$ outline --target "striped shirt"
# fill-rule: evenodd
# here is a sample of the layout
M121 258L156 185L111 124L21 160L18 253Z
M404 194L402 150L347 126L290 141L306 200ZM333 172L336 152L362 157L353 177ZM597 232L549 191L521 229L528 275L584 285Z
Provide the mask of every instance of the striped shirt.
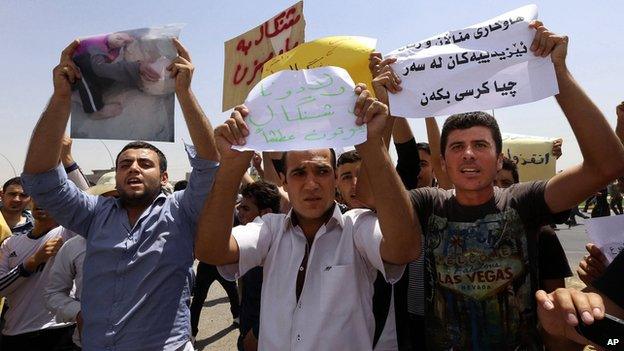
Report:
M41 265L29 275L23 267L22 263L36 252L49 240L59 236L66 240L73 236L71 232L61 227L57 227L37 238L32 237L32 234L14 235L4 241L0 247L0 294L6 297L10 307L5 316L6 322L2 331L2 335L16 335L49 328L55 328L69 325L66 323L57 323L54 316L45 306L43 294L54 258L50 258L47 262Z

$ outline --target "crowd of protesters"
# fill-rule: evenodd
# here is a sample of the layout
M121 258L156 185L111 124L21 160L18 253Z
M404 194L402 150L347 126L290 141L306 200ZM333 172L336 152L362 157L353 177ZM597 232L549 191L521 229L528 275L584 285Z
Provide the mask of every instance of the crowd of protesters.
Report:
M213 129L191 88L194 66L186 49L174 38L178 56L168 68L175 80L176 93L193 143L186 147L192 170L188 181L169 182L166 156L154 145L140 141L128 143L117 155L115 169L91 187L71 154L71 140L64 135L70 112L72 87L82 76L72 58L79 42L68 45L53 72L54 92L33 132L22 176L4 182L1 199L0 295L4 297L1 350L193 350L202 309L210 284L217 280L228 293L233 321L239 328L238 350L573 350L588 344L604 346L604 340L594 337L607 330L624 339L624 291L624 253L609 263L597 245L587 243L588 254L578 263L577 274L588 287L582 290L566 287L565 279L573 274L554 228L558 224L578 225L575 216L588 217L578 208L585 202L593 217L622 214L624 175L624 103L618 106L615 132L566 67L568 37L552 33L537 20L530 25L537 31L531 49L536 55L552 57L559 88L556 98L581 149L582 162L544 181L519 182L518 167L503 156L501 132L493 116L479 111L450 115L440 130L434 118L425 119L428 141L416 141L406 120L391 115L387 96L401 91L401 81L391 68L393 60L374 53L370 58L372 86L356 85L355 123L367 125L367 140L350 151L338 153L332 149L262 153L232 150L232 146L244 145L249 132L246 119L250 112L244 105L236 107L226 122ZM553 143L553 155L561 155L561 140ZM395 147L398 160L394 165L388 150Z

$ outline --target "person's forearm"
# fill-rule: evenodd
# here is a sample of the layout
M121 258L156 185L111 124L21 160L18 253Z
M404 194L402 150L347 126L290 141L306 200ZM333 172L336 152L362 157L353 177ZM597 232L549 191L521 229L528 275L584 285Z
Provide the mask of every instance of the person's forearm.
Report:
M57 166L60 157L61 143L70 114L71 103L70 96L65 96L53 94L45 110L39 120L32 134L24 168L24 172L31 174L36 174L45 172Z
M254 181L252 177L246 172L243 175L241 182L241 187L243 187L249 184L254 183Z
M25 260L22 264L25 270L29 272L34 272L36 269L41 263L36 256L36 254L33 254Z
M410 140L414 137L408 122L406 118L395 118L394 125L392 131L392 136L394 139L394 143L404 143Z
M622 117L618 117L616 125L616 134L618 137L621 143L624 144L624 116Z
M400 179L393 167L389 154L381 139L373 139L355 147L363 160L363 163L368 172L375 175L369 178L383 237L381 247L381 256L387 262L395 264L405 264L416 259L420 253L421 243L421 236L418 221L415 217L407 192L404 188Z
M281 158L281 153L277 152L263 152L262 158L264 172L263 176L263 180L273 183L279 186L282 182L276 169L273 163L273 159L277 159Z
M618 176L624 166L624 148L605 118L601 112L580 87L566 67L556 67L559 92L556 98L567 119L574 133L583 156L583 165L591 169L597 170L597 174L605 175L604 183ZM596 142L598 137L601 142Z
M236 244L231 236L232 226L232 216L235 205L236 195L242 178L252 157L241 156L238 160L225 160L221 165L217 173L213 189L205 203L198 221L198 230L195 244L195 252L197 259L203 262L215 265L222 265L238 262L238 252Z
M219 161L219 155L216 149L216 146L213 129L209 121L191 90L190 89L182 92L177 92L177 96L193 143L196 147L197 153L200 158L208 160Z
M362 203L368 208L372 209L376 209L375 199L372 191L369 172L366 167L361 167L359 172L358 179L356 187L356 199ZM393 131L393 129L396 118L389 115L383 132L383 140L386 150L389 149L389 146Z
M442 167L441 158L442 153L441 146L441 140L440 131L437 122L433 116L425 119L427 133L431 156L431 164L433 168L434 174L438 182L438 186L443 189L452 189L453 185L450 180L447 174Z

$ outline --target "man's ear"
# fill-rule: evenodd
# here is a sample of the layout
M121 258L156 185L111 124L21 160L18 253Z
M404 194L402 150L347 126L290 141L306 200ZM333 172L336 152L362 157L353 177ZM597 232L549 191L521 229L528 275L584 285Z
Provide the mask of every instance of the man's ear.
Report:
M440 153L440 162L441 166L445 173L449 173L448 172L446 168L446 164L443 152L441 155Z
M288 192L288 185L286 179L286 177L284 173L280 171L279 173L278 171L278 175L282 184L284 191Z
M164 186L168 183L168 175L167 171L165 171L161 173L161 185Z
M502 170L503 166L503 161L504 157L503 153L501 153L498 155L497 162L497 171L498 171Z

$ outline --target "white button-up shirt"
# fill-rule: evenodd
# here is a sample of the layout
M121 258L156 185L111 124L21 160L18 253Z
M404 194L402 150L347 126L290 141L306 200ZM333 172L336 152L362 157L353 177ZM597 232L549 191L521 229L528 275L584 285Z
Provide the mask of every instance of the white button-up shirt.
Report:
M218 267L220 272L226 279L235 280L256 266L263 266L263 279L260 320L259 350L326 350L357 351L372 350L374 323L372 308L373 285L378 269L391 284L401 277L404 267L383 263L380 253L381 232L376 215L368 210L351 210L343 215L336 205L332 217L317 232L309 252L304 286L299 301L296 300L296 284L298 271L306 250L307 240L300 227L292 224L292 211L287 214L268 214L244 226L233 228L233 235L239 246L240 256L238 264Z

